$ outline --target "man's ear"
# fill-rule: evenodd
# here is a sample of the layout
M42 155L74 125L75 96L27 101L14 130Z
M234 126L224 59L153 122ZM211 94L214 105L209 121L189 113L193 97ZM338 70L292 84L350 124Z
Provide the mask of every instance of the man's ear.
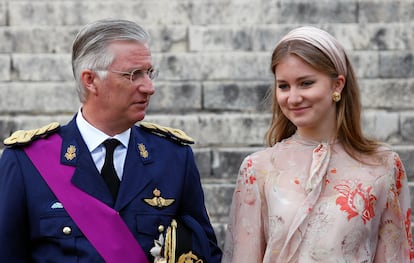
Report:
M85 69L81 72L80 79L83 85L88 92L89 93L95 94L97 93L97 89L96 84L97 76L95 72L89 69Z

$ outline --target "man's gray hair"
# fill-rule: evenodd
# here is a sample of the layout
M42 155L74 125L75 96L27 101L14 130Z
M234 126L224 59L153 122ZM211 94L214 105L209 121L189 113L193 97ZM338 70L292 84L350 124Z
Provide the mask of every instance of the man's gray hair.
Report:
M103 19L87 24L79 31L74 40L72 48L72 68L77 87L78 96L81 102L84 102L86 98L86 91L80 79L81 72L85 69L106 69L114 61L114 55L108 50L108 46L115 41L135 41L146 45L149 41L149 35L142 27L131 21L116 19ZM104 78L106 76L106 72L102 71L101 72L97 71L100 77Z

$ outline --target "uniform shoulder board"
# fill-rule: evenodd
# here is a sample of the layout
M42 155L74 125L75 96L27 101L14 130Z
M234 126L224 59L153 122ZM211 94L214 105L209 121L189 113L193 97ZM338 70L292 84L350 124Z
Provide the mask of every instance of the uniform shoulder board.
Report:
M183 144L194 144L194 140L190 137L183 131L182 130L168 127L159 125L153 123L145 122L140 122L139 124L143 129L151 132L158 135L170 138L174 140Z
M49 124L37 129L29 130L19 130L14 132L10 137L6 138L3 142L6 147L20 146L29 144L33 141L39 138L45 137L50 134L55 132L60 128L60 124L56 122L53 122Z

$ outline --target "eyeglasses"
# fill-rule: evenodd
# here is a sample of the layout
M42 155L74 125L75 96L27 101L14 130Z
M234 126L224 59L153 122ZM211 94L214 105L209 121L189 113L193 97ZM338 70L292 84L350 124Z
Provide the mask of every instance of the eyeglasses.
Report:
M150 68L146 70L136 69L130 72L126 72L113 70L99 70L102 71L108 71L114 73L119 74L123 76L128 78L132 84L139 80L140 80L146 76L144 75L148 75L148 77L152 80L153 80L158 77L159 72L158 70L151 67L152 68Z

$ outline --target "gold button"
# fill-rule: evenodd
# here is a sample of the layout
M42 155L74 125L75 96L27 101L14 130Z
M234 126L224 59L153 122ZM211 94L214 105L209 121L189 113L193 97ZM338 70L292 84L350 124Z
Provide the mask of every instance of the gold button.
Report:
M70 235L72 230L71 229L70 227L66 226L64 228L63 226L62 232L66 235Z
M164 226L162 225L161 224L158 228L158 230L160 233L164 231Z

